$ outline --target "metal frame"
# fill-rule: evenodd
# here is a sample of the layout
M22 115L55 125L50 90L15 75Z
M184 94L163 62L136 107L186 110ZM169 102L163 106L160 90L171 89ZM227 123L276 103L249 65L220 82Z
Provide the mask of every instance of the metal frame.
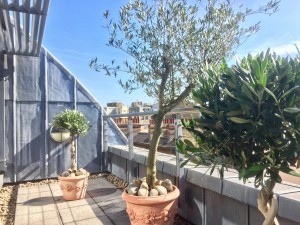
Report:
M0 0L0 42L3 51L7 54L13 54L31 56L38 56L40 53L41 46L50 0L10 0L12 1L4 0Z

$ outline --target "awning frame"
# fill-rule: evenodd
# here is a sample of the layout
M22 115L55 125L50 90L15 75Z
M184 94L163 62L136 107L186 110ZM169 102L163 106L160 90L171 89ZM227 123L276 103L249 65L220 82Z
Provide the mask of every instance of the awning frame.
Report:
M45 26L47 14L49 6L50 0L0 0L0 50L4 51L5 54L11 54L31 56L38 56L40 52Z

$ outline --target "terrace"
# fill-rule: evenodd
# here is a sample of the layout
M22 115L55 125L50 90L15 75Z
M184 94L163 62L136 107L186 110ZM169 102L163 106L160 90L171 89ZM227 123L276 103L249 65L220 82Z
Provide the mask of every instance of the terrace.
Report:
M69 146L67 142L55 142L50 135L50 124L52 117L67 108L76 109L84 113L93 126L89 134L85 137L80 137L77 142L78 150L77 159L79 167L83 167L92 173L97 173L107 171L128 182L134 177L143 177L146 173L147 149L133 146L132 132L125 136L99 103L70 71L61 64L46 48L41 45L49 1L24 1L24 5L19 5L19 1L2 1L0 5L1 34L0 45L2 49L0 56L0 164L1 176L5 184L53 178L69 167ZM180 154L172 155L159 152L157 161L158 179L169 178L179 187L181 193L178 208L178 214L195 224L230 224L234 225L249 224L254 225L262 223L263 218L257 209L257 198L258 190L254 188L251 180L244 185L238 178L237 172L233 170L225 171L224 180L219 180L219 176L216 171L210 176L206 167L195 167L191 163L183 168L179 167ZM90 180L87 196L84 200L69 202L63 200L57 183L44 185L39 187L19 188L18 192L15 224L87 224L91 223L100 224L129 224L128 216L125 212L125 205L121 198L121 191L102 178ZM299 212L300 206L300 186L295 184L285 181L281 184L276 184L275 191L279 200L278 218L281 225L294 225L299 224L300 218ZM180 113L173 111L179 115L175 123L177 137L181 136ZM132 131L132 122L129 118L128 123L128 130ZM32 21L31 30L27 24ZM131 117L137 114L131 114L123 116Z

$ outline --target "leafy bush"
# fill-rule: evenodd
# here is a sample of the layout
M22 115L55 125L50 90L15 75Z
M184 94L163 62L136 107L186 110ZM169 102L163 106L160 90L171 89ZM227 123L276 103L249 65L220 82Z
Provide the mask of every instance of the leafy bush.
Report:
M87 134L89 130L90 126L89 122L82 113L76 110L74 110L66 109L65 111L60 114L53 117L52 126L53 126L57 128L69 130L71 134L76 135L83 136Z
M239 177L246 179L255 176L255 186L265 185L271 181L281 182L279 171L291 174L298 175L289 166L299 166L300 150L299 146L300 138L300 66L299 59L283 58L274 54L270 55L269 50L265 55L262 53L254 57L249 55L238 64L230 67L224 62L219 70L212 68L206 71L205 77L199 77L199 87L193 91L194 100L199 104L198 108L201 113L201 117L183 124L189 131L195 135L198 145L194 146L190 141L179 141L177 144L179 151L187 156L186 162L190 160L199 164L211 165L213 171L217 164L222 178L224 170L229 164L239 171Z

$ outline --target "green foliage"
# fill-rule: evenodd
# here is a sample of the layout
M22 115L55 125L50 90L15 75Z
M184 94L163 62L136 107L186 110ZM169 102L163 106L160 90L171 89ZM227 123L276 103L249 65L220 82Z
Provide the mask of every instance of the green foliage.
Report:
M255 178L255 186L268 185L272 181L281 182L279 171L300 177L290 166L296 166L300 158L300 76L300 63L298 58L293 59L272 55L268 52L255 56L249 55L238 64L230 67L223 62L220 69L210 68L205 72L207 78L199 76L199 85L193 92L194 99L199 104L198 108L201 113L200 117L183 125L195 136L197 143L197 148L189 142L181 141L177 143L180 153L185 154L188 160L192 160L199 163L208 162L214 169L217 165L221 172L228 166L238 169L240 179Z
M190 85L195 83L203 65L207 63L215 65L223 58L234 54L234 49L242 43L252 34L259 30L259 22L249 27L242 26L249 15L257 13L271 14L276 11L279 3L277 0L271 1L257 9L251 9L239 6L229 0L203 1L198 0L190 2L185 0L157 0L153 1L139 0L134 0L120 8L119 20L113 20L110 16L109 11L105 11L103 15L107 22L105 27L108 31L110 36L107 45L120 50L127 55L122 63L113 59L109 65L103 64L95 57L89 65L97 71L103 71L106 75L113 76L124 73L133 75L127 80L119 80L120 85L126 90L130 92L139 88L143 88L148 96L154 97L159 101L161 106L170 104L174 102L179 103L189 95L191 90ZM189 90L184 92L185 88Z
M124 80L120 79L119 83L125 90L130 92L139 88L143 88L148 96L156 98L158 102L159 110L154 118L155 128L149 149L147 165L147 183L152 187L155 180L156 153L160 135L160 128L165 114L169 111L183 102L189 95L197 82L197 78L205 64L215 65L219 63L222 58L233 54L233 50L238 46L250 35L259 30L259 22L250 27L242 28L246 19L250 14L259 13L271 14L277 10L279 0L270 1L265 5L254 10L235 5L231 0L209 0L204 2L199 0L194 1L180 0L156 0L152 1L142 0L133 0L121 7L118 20L113 20L107 10L104 14L107 23L105 27L109 33L108 46L115 48L126 54L124 61L112 60L109 65L98 62L97 58L91 60L90 66L97 71L103 71L106 75L115 76L127 73L131 75L129 79Z
M88 133L90 126L89 122L84 115L84 114L76 110L72 110L66 109L61 114L54 116L51 125L57 128L69 130L72 136L73 135L83 136Z

